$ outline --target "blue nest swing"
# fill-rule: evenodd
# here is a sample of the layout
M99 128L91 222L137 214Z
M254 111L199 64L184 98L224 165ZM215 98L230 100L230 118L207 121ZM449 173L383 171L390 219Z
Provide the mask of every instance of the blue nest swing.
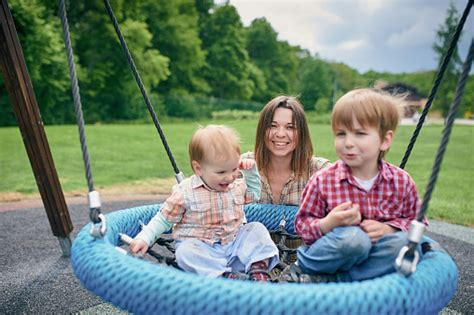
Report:
M104 216L100 213L100 201L94 205L90 204L92 222L107 224L107 232L100 237L91 236L91 223L81 230L72 246L72 265L75 273L85 287L95 294L123 309L138 314L283 314L401 314L438 313L453 297L457 284L457 267L449 255L443 251L431 250L424 253L416 271L408 277L395 273L374 279L357 282L320 284L276 283L266 283L208 278L123 254L117 247L123 245L119 234L124 234L134 237L139 233L140 222L148 222L161 209L161 204L132 208L114 212ZM472 44L446 122L446 126L430 179L417 220L420 221L426 211L439 169L474 54ZM247 221L261 221L270 231L278 228L282 217L286 218L286 231L295 235L293 223L298 207L252 204L245 207ZM470 9L472 1L468 3L451 42L451 46L440 68L435 83L400 166L404 167L435 95ZM108 0L103 0L149 111L162 140L176 174L180 174L175 164L132 58L117 24ZM72 55L63 0L60 0L60 9L70 65L76 111L81 114L77 83L72 60ZM90 193L94 193L85 139L81 133L81 141ZM82 117L78 116L78 121L83 125Z
M375 279L358 282L322 284L265 283L208 278L126 255L118 251L115 247L123 245L119 233L124 233L134 237L139 231L139 221L148 222L161 209L161 204L126 209L111 213L106 216L108 230L104 238L95 238L90 235L90 224L82 229L73 243L72 252L72 264L75 274L86 288L102 298L123 309L136 314L316 314L436 314L450 301L455 292L457 284L457 268L450 256L442 251L427 251L418 266L416 272L409 277L394 273ZM248 222L257 221L262 223L270 230L276 229L283 214L287 219L286 228L289 233L294 233L293 221L298 207L254 204L246 206L245 210Z

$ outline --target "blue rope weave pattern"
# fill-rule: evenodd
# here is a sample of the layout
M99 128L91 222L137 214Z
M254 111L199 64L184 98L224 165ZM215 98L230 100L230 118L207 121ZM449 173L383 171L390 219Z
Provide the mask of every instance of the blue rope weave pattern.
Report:
M450 256L441 251L430 251L425 254L415 273L407 278L395 273L375 279L360 282L320 284L274 283L264 283L223 279L212 279L151 262L120 253L115 247L122 245L118 233L124 233L133 237L139 232L139 221L148 222L162 205L152 205L133 208L114 212L107 215L108 230L103 239L95 239L89 235L90 223L82 229L73 243L71 260L73 269L76 275L87 289L120 308L136 314L299 314L437 314L451 299L456 289L457 281L457 268ZM270 229L276 229L284 213L287 223L286 229L292 234L294 230L293 221L297 208L293 207L266 205L250 205L245 208L248 222L259 220Z

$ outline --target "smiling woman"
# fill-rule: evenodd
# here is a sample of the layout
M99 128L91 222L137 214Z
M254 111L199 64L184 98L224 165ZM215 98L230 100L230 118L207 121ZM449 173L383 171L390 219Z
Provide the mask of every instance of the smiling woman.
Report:
M261 112L257 127L254 153L245 153L243 157L250 157L255 159L261 176L262 187L260 203L272 204L298 205L301 194L309 178L316 171L331 164L327 159L313 156L313 147L305 114L302 106L296 98L282 95L275 98L268 102Z

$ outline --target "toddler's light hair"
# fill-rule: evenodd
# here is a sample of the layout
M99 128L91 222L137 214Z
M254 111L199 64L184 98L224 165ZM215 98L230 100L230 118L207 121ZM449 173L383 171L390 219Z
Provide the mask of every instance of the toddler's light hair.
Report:
M220 160L228 158L233 153L240 155L240 137L234 129L223 125L212 125L200 126L193 135L189 144L189 152L190 162L195 161L201 163L205 161L207 162L211 162L215 160Z
M354 117L363 128L371 127L377 129L382 140L390 129L395 133L400 119L400 112L403 108L404 100L403 96L398 97L379 90L367 88L353 90L342 96L335 104L332 113L332 129L334 133L341 125L352 131L354 130ZM381 159L385 152L381 152Z

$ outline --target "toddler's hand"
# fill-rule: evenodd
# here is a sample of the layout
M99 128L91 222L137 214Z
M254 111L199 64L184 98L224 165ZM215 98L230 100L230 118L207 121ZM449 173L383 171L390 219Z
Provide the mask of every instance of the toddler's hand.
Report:
M146 242L140 239L134 239L130 244L129 248L132 253L132 254L136 255L137 254L141 256L142 256L147 252L149 247L146 243Z
M239 168L244 170L248 170L252 168L255 164L255 161L253 159L243 158L244 159L240 159L239 164Z

